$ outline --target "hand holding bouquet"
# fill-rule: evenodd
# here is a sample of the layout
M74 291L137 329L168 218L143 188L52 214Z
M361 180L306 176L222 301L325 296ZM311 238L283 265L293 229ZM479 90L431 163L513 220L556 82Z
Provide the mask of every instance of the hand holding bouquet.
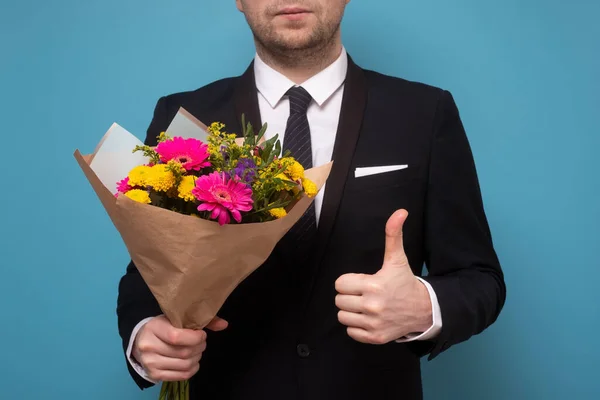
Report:
M276 245L305 212L328 177L332 163L306 170L289 154L281 154L281 146L277 136L265 141L266 124L255 136L252 126L242 121L241 137L226 133L223 124L215 123L207 127L184 110L180 110L166 133L161 133L156 147L146 146L115 123L93 154L84 156L76 150L75 157L121 236L135 265L157 301L166 318L175 328L202 329L213 319L229 295L248 275L265 262ZM165 382L162 387L161 399L188 399L188 382ZM174 124L182 119L187 121L183 124Z

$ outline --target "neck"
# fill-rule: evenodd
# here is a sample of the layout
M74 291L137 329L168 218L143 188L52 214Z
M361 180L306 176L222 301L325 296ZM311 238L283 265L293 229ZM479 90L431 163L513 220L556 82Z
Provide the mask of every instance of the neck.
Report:
M339 58L342 50L341 38L339 34L331 42L319 48L315 48L298 50L288 50L280 52L265 48L259 41L256 41L256 49L259 56L266 64L286 77L298 85L299 85L317 74L329 66Z

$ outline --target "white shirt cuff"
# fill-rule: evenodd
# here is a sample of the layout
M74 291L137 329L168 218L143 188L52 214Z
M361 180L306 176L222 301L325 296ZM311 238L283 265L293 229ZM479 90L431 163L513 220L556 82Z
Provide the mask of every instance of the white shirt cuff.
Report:
M132 332L126 352L127 358L130 364L133 368L141 377L150 382L154 384L158 384L160 382L155 381L150 378L145 370L132 356L132 349L137 335L141 328L148 322L155 317L149 317L139 322L135 327Z
M417 277L426 287L428 291L432 305L432 316L433 322L429 329L422 333L416 333L407 335L397 340L398 343L402 343L419 340L423 341L426 340L431 339L437 336L441 330L442 326L442 319L441 312L438 300L434 290L428 282L418 277Z

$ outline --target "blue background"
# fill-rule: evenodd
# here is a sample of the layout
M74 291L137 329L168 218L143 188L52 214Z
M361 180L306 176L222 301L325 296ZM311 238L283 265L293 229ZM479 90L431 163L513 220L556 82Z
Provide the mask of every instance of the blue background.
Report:
M600 399L599 299L600 183L598 162L600 97L600 2L593 0L481 0L353 1L347 9L343 34L345 45L358 63L364 67L446 88L455 95L473 147L490 224L506 275L508 294L506 306L497 323L483 334L449 350L433 362L423 362L425 391L427 399ZM253 56L253 43L242 15L235 9L233 0L135 0L0 1L0 111L2 130L1 263L0 397L28 399L156 399L157 391L140 392L127 375L117 333L115 309L118 281L129 259L118 235L71 155L76 148L90 153L104 132L116 121L142 138L160 95L198 87L222 77L240 74Z

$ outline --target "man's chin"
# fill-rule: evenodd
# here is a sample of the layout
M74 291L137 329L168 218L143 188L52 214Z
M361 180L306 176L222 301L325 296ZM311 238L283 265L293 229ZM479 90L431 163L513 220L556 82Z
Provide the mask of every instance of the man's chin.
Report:
M308 50L316 47L316 45L310 36L302 37L297 36L299 35L292 35L294 36L281 37L276 40L276 46L281 50L295 51L299 51Z

